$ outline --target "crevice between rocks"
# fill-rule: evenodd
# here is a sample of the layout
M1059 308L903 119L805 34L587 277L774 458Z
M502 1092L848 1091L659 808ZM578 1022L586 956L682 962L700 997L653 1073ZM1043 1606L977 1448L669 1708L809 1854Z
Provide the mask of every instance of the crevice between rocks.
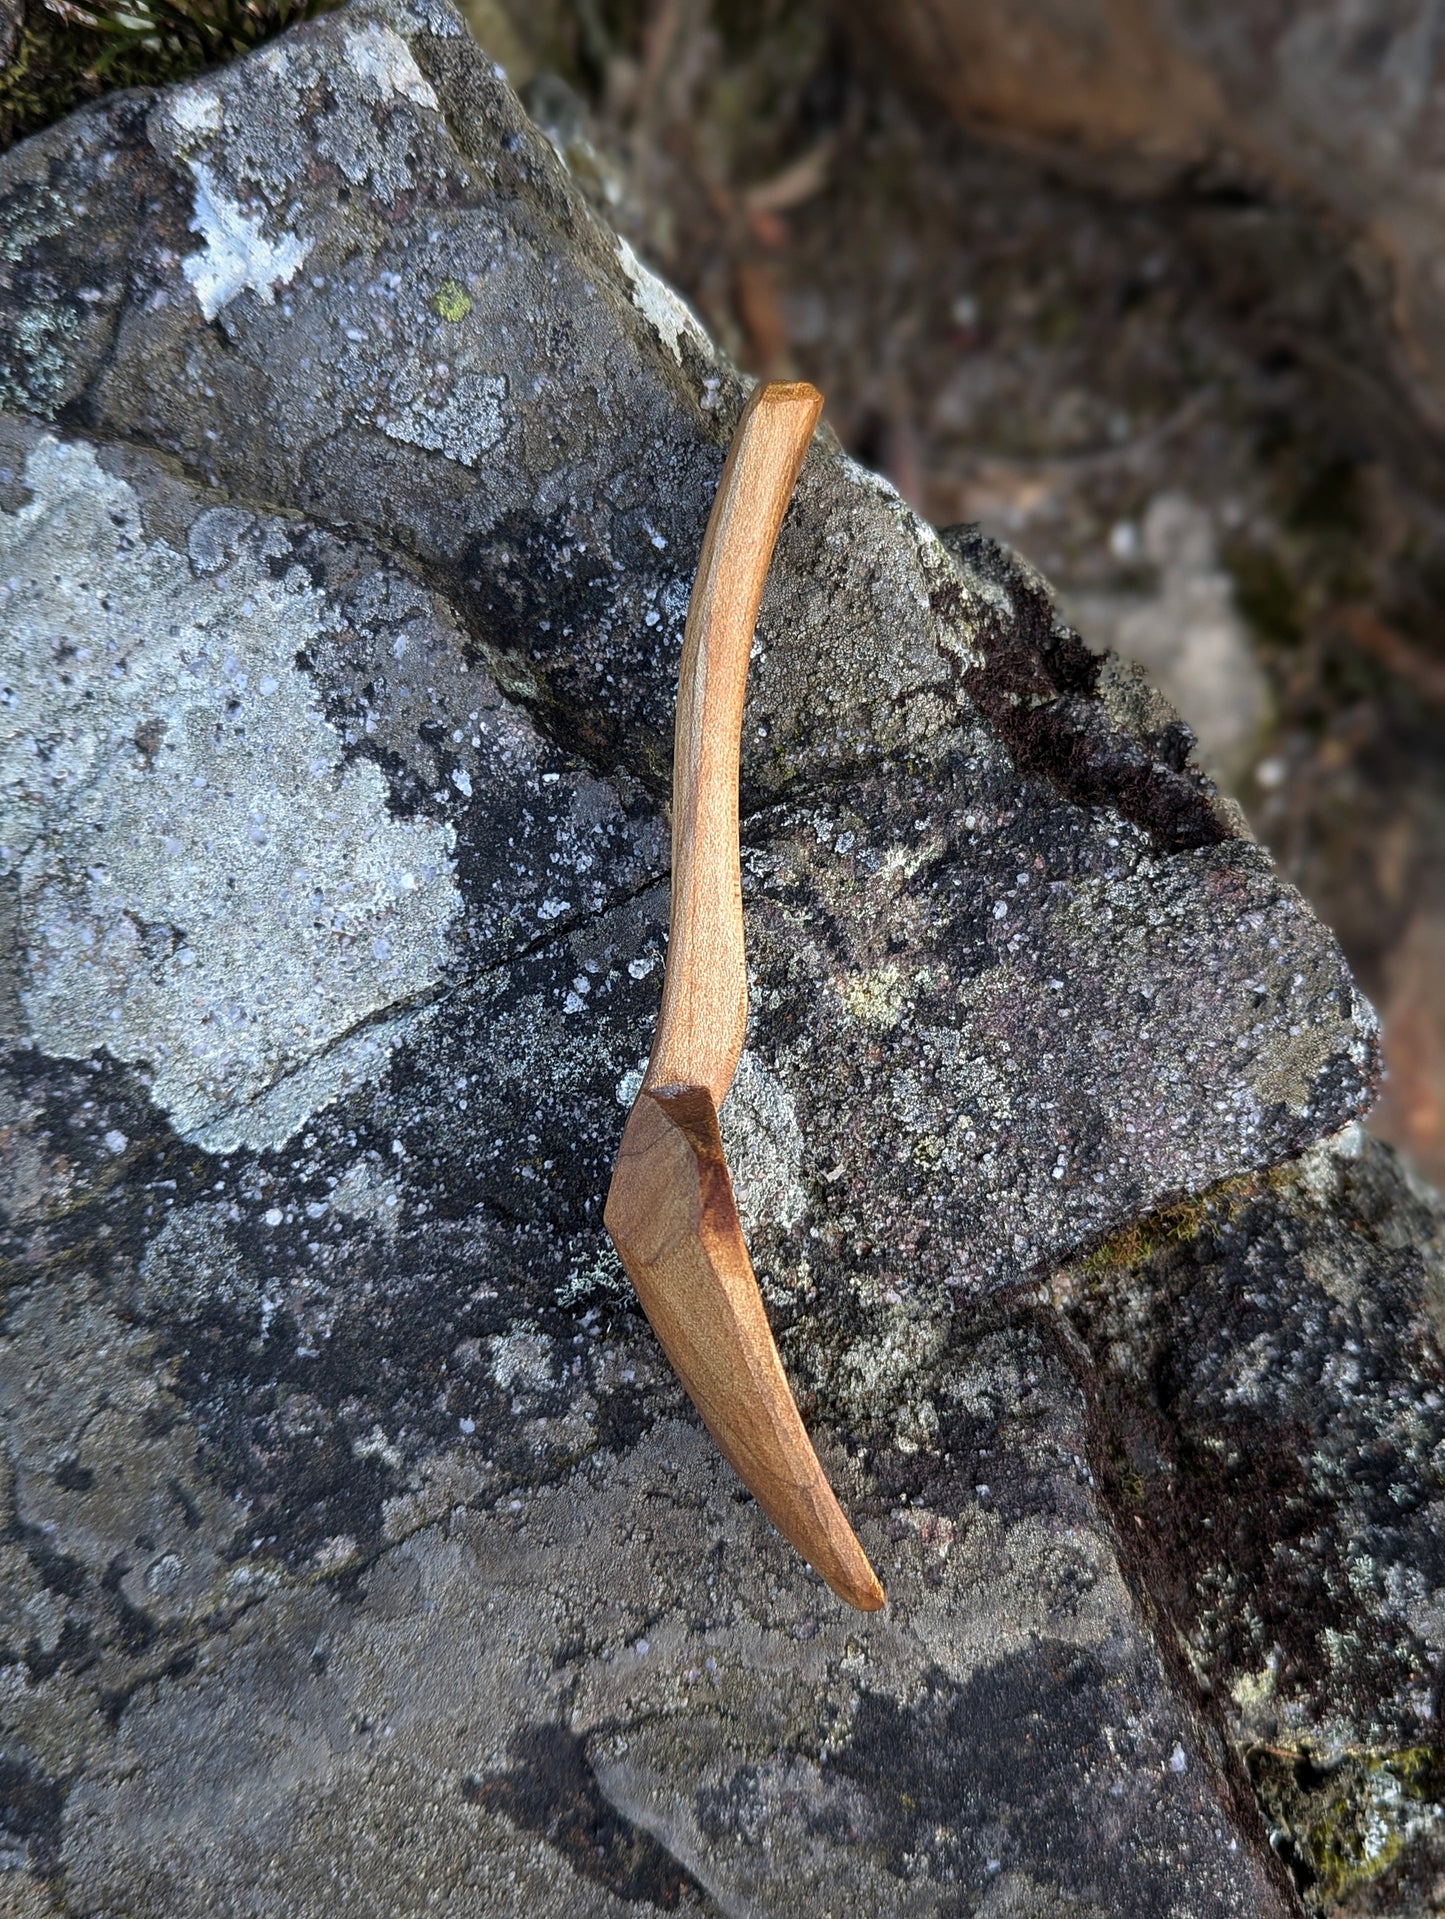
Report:
M1155 1575L1148 1537L1133 1523L1134 1516L1116 1494L1114 1461L1124 1441L1112 1421L1091 1346L1060 1309L1051 1318L1058 1353L1078 1385L1083 1406L1088 1459L1102 1511L1114 1539L1119 1567L1175 1692L1205 1730L1226 1802L1244 1839L1251 1842L1282 1899L1296 1912L1305 1913L1295 1877L1271 1842L1264 1812L1245 1758L1232 1739L1218 1697L1203 1689L1185 1650L1187 1631ZM1156 1226L1166 1235L1183 1210L1192 1216L1218 1197L1237 1198L1242 1188L1256 1185L1255 1175L1225 1181L1173 1207L1159 1209L1127 1230L1143 1236Z

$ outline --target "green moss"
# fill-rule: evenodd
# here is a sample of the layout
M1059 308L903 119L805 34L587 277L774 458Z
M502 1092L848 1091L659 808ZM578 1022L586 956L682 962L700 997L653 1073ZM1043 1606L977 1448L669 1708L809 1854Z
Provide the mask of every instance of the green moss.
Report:
M1310 1753L1258 1749L1249 1756L1249 1769L1264 1812L1275 1831L1275 1846L1289 1862L1308 1909L1316 1913L1331 1910L1341 1898L1384 1877L1420 1840L1438 1841L1445 1826L1445 1754L1429 1747L1417 1746L1391 1751L1349 1754L1328 1766L1320 1766Z
M1331 1899L1376 1878L1394 1864L1405 1844L1402 1836L1367 1795L1364 1805L1356 1801L1342 1801L1330 1808L1330 1815L1316 1823L1309 1831L1308 1844L1320 1891Z
M1263 1180L1260 1175L1247 1175L1225 1181L1198 1195L1129 1223L1087 1252L1077 1264L1088 1282L1120 1270L1138 1267L1171 1248L1196 1238L1209 1219L1258 1195Z
M12 57L0 73L0 150L55 122L86 101L113 89L171 83L239 54L301 20L329 10L336 0L26 0L21 29Z
M434 310L445 322L459 323L473 308L472 298L457 280L449 278L442 281L431 303Z
M1149 1216L1124 1227L1086 1254L1080 1264L1086 1276L1092 1279L1120 1269L1139 1266L1170 1246L1193 1239L1202 1223L1204 1208L1196 1203L1187 1203Z
M1299 1177L1299 1161L1286 1161L1269 1168L1225 1179L1204 1191L1129 1223L1098 1243L1065 1269L1080 1274L1090 1284L1116 1273L1138 1267L1180 1245L1195 1239L1209 1224L1219 1224L1268 1192L1285 1193Z
M1383 1762L1399 1780L1403 1791L1414 1801L1432 1803L1445 1809L1445 1752L1432 1747L1416 1746L1396 1752Z

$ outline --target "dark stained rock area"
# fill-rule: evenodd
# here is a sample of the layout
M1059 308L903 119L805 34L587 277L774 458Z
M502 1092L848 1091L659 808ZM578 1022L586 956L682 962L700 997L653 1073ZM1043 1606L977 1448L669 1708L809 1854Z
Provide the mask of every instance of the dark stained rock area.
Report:
M743 386L681 305L604 227L443 2L353 5L183 87L107 99L0 159L1 911L5 917L0 1495L0 1892L24 1915L614 1913L1267 1916L1319 1897L1318 1826L1364 1886L1430 1870L1445 1569L1431 1541L1440 1477L1437 1214L1355 1130L1376 1079L1375 1024L1332 940L1191 762L1188 732L1132 670L1087 655L1029 569L966 528L940 538L824 434L810 453L763 604L745 727L743 839L752 1023L722 1129L767 1301L802 1409L891 1599L876 1619L847 1614L772 1533L711 1448L637 1309L599 1221L612 1156L652 1033L665 947L670 712L690 571ZM1368 1849L1392 1789L1394 1850Z
M1445 1573L1445 1374L1439 1345L1445 1314L1445 1254L1438 1203L1409 1188L1392 1153L1355 1129L1290 1168L1236 1183L1061 1270L1054 1291L1089 1348L1104 1449L1102 1481L1166 1629L1249 1764L1300 1886L1325 1904L1373 1886L1371 1911L1426 1911L1445 1864L1445 1780L1439 1756L1442 1675L1438 1599Z

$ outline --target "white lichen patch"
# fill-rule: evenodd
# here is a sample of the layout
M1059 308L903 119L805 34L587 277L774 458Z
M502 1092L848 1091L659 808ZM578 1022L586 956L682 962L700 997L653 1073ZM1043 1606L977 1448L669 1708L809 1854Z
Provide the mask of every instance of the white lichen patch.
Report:
M385 13L404 31L425 33L433 37L453 39L465 37L466 31L456 13L444 0L378 0L377 10Z
M0 376L0 406L53 419L64 402L78 322L74 313L62 307L40 307L21 312L10 330L15 355L12 373Z
M207 84L176 89L167 99L166 110L169 118L180 134L209 134L219 130L221 123L221 103L218 94Z
M892 1443L905 1452L914 1452L937 1436L937 1409L923 1387L931 1380L948 1337L947 1311L921 1310L916 1303L908 1308L897 1307L881 1318L873 1306L873 1325L867 1333L854 1337L837 1364L830 1386L858 1424L886 1418L892 1429Z
M335 1212L349 1218L378 1225L390 1236L394 1235L401 1218L401 1187L397 1180L384 1174L375 1160L362 1157L348 1166L331 1194L330 1205Z
M390 29L375 21L366 21L356 27L348 27L344 33L345 57L353 72L379 94L396 93L429 111L438 111L437 95L422 74L405 42Z
M391 818L382 774L369 761L349 765L294 659L327 623L327 603L299 568L276 580L243 541L202 579L169 544L145 539L134 490L101 470L90 448L44 440L25 464L31 500L15 514L0 514L0 780L4 825L0 865L20 878L23 1012L36 1043L55 1056L86 1057L102 1050L145 1069L153 1096L181 1135L216 1151L280 1145L314 1109L378 1069L398 1024L382 1017L440 980L459 897L450 872L450 828Z
M1405 1620L1414 1634L1430 1652L1432 1661L1437 1661L1445 1644L1445 1593L1436 1581L1415 1567L1396 1564L1385 1569L1382 1580L1384 1604L1389 1613ZM1424 1537L1439 1538L1445 1525L1445 1499L1430 1500L1422 1515Z
M493 1376L499 1389L505 1392L543 1392L553 1385L552 1341L545 1333L521 1325L506 1334L491 1336L488 1341Z
M645 1055L637 1063L630 1067L621 1075L616 1084L615 1095L618 1104L625 1110L630 1110L638 1095L646 1069L647 1059Z
M404 1456L394 1442L388 1438L380 1424L374 1424L368 1433L352 1440L352 1455L359 1459L377 1459L392 1471L400 1471L404 1463Z
M392 439L443 455L473 469L502 438L506 424L503 406L507 393L506 380L441 363L430 365L408 362L395 369L384 401L375 414L376 424Z
M806 1210L806 1196L800 1178L804 1147L795 1101L781 1080L752 1051L744 1051L719 1116L719 1127L734 1186L739 1216L747 1234L768 1228L785 1231L797 1224Z
M621 263L631 285L633 302L680 364L682 360L682 341L686 337L711 361L714 351L701 323L677 293L663 280L639 260L626 240L616 235L616 242Z
M441 119L437 99L402 37L383 21L352 18L330 43L286 40L268 44L204 81L161 94L148 120L148 135L157 152L196 181L193 230L203 233L207 248L184 265L209 320L246 285L266 300L292 279L311 242L280 230L318 165L336 167L348 182L388 204L416 185L416 165L434 145Z
M272 241L263 234L260 220L224 194L209 167L199 161L190 164L196 182L194 212L188 226L202 237L205 249L182 260L182 272L193 288L205 318L210 321L239 294L248 289L255 291L265 304L273 304L276 287L290 283L310 252L311 242L289 234Z
M1262 1668L1255 1672L1243 1671L1230 1683L1229 1692L1244 1728L1253 1732L1259 1725L1273 1726L1272 1715L1278 1689L1278 1653L1272 1651Z

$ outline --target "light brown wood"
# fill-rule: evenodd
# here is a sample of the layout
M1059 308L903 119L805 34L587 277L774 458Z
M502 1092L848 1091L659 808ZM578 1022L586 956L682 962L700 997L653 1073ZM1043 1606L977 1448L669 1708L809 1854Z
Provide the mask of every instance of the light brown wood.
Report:
M738 832L739 753L747 670L760 600L776 539L818 418L823 396L806 383L775 383L757 386L734 433L703 542L685 629L675 727L671 918L662 1008L644 1086L706 1086L719 1108L737 1069L747 1014Z
M754 624L776 537L823 402L814 388L800 384L773 384L756 389L733 438L704 540L684 638L675 739L672 908L662 1007L647 1074L625 1129L604 1215L606 1226L668 1358L721 1450L778 1529L842 1599L861 1610L877 1610L885 1595L818 1462L790 1392L748 1256L718 1130L717 1111L735 1073L747 1015L738 836L738 770L744 695Z

